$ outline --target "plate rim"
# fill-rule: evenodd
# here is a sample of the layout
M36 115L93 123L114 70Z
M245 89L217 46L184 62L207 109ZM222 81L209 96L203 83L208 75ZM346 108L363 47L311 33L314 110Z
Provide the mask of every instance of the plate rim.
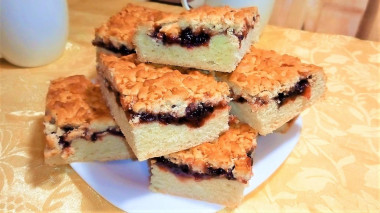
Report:
M265 177L258 178L261 181L256 181L258 175L263 175L257 172L257 167L261 160L268 158L268 155L261 156L257 163L256 159L259 154L259 158L261 154L255 151L253 169L254 174L250 181L248 186L244 189L244 197L253 192L262 184L267 181L270 177L274 175L278 169L288 158L293 151L299 140L301 135L302 128L302 118L303 117L299 116L292 126L285 134L277 133L269 134L265 136L259 136L258 141L258 145L257 149L259 149L260 141L262 141L262 138L273 137L290 137L291 142L292 142L288 148L288 152L283 153L282 160L278 161L273 171L266 173ZM114 162L76 162L70 164L74 171L80 176L83 181L87 184L103 198L109 202L116 207L124 211L133 212L145 212L150 210L148 209L128 209L124 204L116 203L114 199L110 199L109 197L104 195L98 186L93 186L93 181L89 178L83 173L83 169L88 169L95 166L111 164ZM153 192L148 189L150 194L160 195L156 197L168 196L177 200L185 200L185 203L189 201L198 204L196 205L201 205L205 204L202 209L191 209L191 211L197 210L198 211L217 211L225 208L224 206L217 204L181 197L166 194L162 194ZM143 163L147 164L147 161L142 161L123 160L119 161L113 161L118 162L126 161L139 164ZM279 144L283 146L289 139ZM269 154L275 154L272 150ZM156 211L162 211L159 209L153 209ZM277 149L273 150L275 151L280 151ZM149 166L148 168L150 173Z

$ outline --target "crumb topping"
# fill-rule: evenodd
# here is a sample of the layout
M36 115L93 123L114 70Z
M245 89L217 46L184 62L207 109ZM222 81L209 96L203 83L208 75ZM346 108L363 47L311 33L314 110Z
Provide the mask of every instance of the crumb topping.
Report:
M252 47L250 52L246 54L234 72L230 74L219 73L215 73L216 77L228 83L231 88L234 95L245 99L250 102L255 102L257 98L264 100L268 100L271 98L275 97L280 93L287 91L291 88L298 82L311 76L316 73L323 72L322 68L311 64L302 63L299 58L287 55L282 55L275 52L276 51L257 49Z
M51 81L46 100L45 122L60 127L68 126L73 127L85 126L92 127L96 129L103 129L99 126L103 125L107 126L109 125L116 126L103 99L98 85L94 85L84 75L76 75L64 78L61 78Z
M109 20L101 26L95 30L95 40L100 40L106 43L112 43L114 46L119 47L121 43L131 50L135 48L132 41L138 25L144 22L149 22L157 20L163 17L165 14L161 11L143 7L132 4L129 4L118 13L109 18Z
M231 170L233 175L237 180L245 182L251 178L252 174L252 160L249 155L253 152L257 144L256 142L257 132L247 124L241 123L236 119L231 119L229 125L230 125L230 129L223 133L219 138L214 141L205 143L189 149L164 156L168 160L176 164L189 166L193 172L205 173L208 168Z
M190 71L184 74L172 67L142 63L137 60L136 54L129 55L119 58L115 56L101 54L98 66L99 75L109 81L113 90L120 94L120 103L125 111L132 110L136 113L148 112L151 113L169 113L174 116L184 116L186 107L190 104L195 104L206 103L210 105L216 105L229 102L229 89L227 83L215 81L213 77L203 74L198 71Z
M256 7L250 7L239 9L233 9L228 6L220 7L211 7L206 5L201 7L180 13L179 15L175 14L165 17L155 22L154 26L159 26L161 27L160 31L174 37L179 35L180 31L190 27L194 32L201 31L201 30L216 34L225 32L240 35L252 28L258 23L259 19L258 11Z

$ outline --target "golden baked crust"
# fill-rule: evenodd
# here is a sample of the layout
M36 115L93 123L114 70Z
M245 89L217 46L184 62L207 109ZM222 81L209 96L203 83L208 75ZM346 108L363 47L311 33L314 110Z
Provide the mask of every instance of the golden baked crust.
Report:
M50 164L57 164L68 163L75 159L80 160L90 159L97 160L102 160L121 159L128 158L133 155L129 147L124 144L123 139L113 139L112 135L122 136L119 128L114 121L102 97L99 85L94 84L81 74L64 78L61 78L51 81L46 99L46 108L44 120L46 142L46 146L44 152L46 162ZM104 146L104 143L121 148L123 150L111 150L108 152L103 149L97 151L91 156L86 156L86 151L93 152L97 146L89 145L87 143L81 144L80 140L97 142L98 138L104 138L99 146ZM76 141L76 146L82 146L82 149L76 149L71 144ZM83 150L85 146L91 150Z
M44 121L59 127L67 126L76 127L85 125L89 125L96 120L101 120L109 124L116 125L113 120L102 98L99 86L92 84L84 75L76 75L65 78L61 78L51 81L46 100L46 109Z
M189 149L164 156L165 158L174 163L180 165L188 165L191 170L195 172L204 173L210 167L216 169L221 168L227 171L232 169L232 173L236 179L242 182L246 182L252 177L252 162L249 156L254 150L257 144L256 142L257 132L249 126L247 124L241 123L236 119L230 119L230 129L225 132L216 140L211 142L207 142Z
M132 110L136 113L148 112L149 113L169 113L175 116L184 116L186 107L190 104L208 103L214 106L222 103L225 104L229 101L229 89L227 83L215 81L212 76L208 76L197 71L191 71L187 74L183 74L172 67L142 63L136 60L136 54L133 54L119 58L115 56L102 54L99 56L98 71L100 76L106 79L113 89L120 93L120 101L122 106L125 111Z
M133 37L136 31L138 25L144 22L148 22L157 20L161 18L166 14L161 11L152 9L139 6L130 3L118 13L110 17L108 21L98 28L95 29L95 40L98 41L99 40L105 43L111 43L118 48L122 42L128 49L133 50L134 46L132 42Z
M287 55L282 55L275 52L276 51L257 49L252 46L251 51L246 54L234 72L230 74L215 73L216 77L228 83L232 90L233 94L239 97L242 97L250 102L255 102L255 99L259 97L265 100L271 98L276 97L280 92L288 91L299 81L313 75L318 74L324 75L322 68L311 64L302 63L299 58Z
M201 7L180 13L179 15L173 14L159 20L154 23L154 26L161 26L160 32L163 32L172 36L178 35L181 29L191 28L195 32L202 30L214 34L227 32L236 34L237 35L243 35L243 33L254 27L259 20L258 9L255 7L250 7L239 9L233 9L228 6L220 7L211 7L206 5Z

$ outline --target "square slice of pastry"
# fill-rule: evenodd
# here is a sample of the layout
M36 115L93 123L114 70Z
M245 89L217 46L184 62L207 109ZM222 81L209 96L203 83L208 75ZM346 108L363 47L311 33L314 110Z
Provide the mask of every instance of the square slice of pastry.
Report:
M77 75L69 77L53 80L50 84L46 100L46 110L44 120L46 140L46 145L44 153L46 163L51 165L68 164L73 162L92 161L107 161L134 158L134 154L127 144L123 135L119 128L114 121L102 97L99 86L93 84L83 76Z
M164 13L160 11L132 4L129 4L118 13L110 17L108 21L99 27L95 29L95 38L92 43L97 47L97 52L112 54L119 56L135 53L135 47L132 42L134 36L138 25L144 22L154 21L162 17Z
M102 91L113 116L126 137L129 144L140 161L159 156L183 150L217 138L220 133L228 129L229 99L229 89L227 83L215 81L212 76L208 76L197 71L192 71L184 74L171 67L142 63L137 60L135 54L118 58L112 55L100 54L97 68Z
M233 207L239 204L243 198L243 191L252 176L252 157L256 147L256 140L257 132L248 125L239 123L235 120L230 123L230 129L225 132L217 139L213 141L204 143L190 149L151 159L151 183L150 188L152 191L176 195L211 202Z
M138 28L134 41L139 60L149 62L201 69L225 72L232 72L249 49L253 41L258 39L258 25L259 17L257 8L253 7L238 9L233 9L227 6L223 7L216 7L202 6L202 7L178 14L173 14L157 21L148 23Z
M271 133L296 116L306 108L315 103L324 93L326 89L326 77L322 68L314 65L302 63L298 58L287 55L282 55L272 51L257 49L252 47L251 51L244 57L235 71L231 74L215 73L216 77L223 81L227 82L231 88L233 101L230 102L232 114L237 116L241 121L247 123L262 135Z

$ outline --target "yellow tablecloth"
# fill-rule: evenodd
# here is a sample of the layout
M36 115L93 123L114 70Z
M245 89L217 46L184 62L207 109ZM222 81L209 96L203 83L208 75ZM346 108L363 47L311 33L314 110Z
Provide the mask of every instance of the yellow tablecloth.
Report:
M359 212L380 211L380 155L379 151L380 135L380 43L358 40L352 37L319 34L268 26L265 30L257 46L261 48L270 49L300 57L303 61L323 66L328 76L328 91L324 100L302 113L303 123L301 138L291 155L272 177L245 198L244 202L234 211L238 212L307 211L329 211L333 212L352 211ZM0 105L0 211L14 210L19 211L120 211L105 200L87 185L73 170L70 166L50 167L43 164L43 152L44 142L42 121L44 113L45 97L49 81L58 77L79 74L84 74L90 77L95 76L95 49L90 45L93 38L93 29L122 7L126 1L79 1L69 1L70 15L70 34L65 53L60 59L46 66L35 68L21 68L10 65L4 61L0 61ZM162 9L172 11L180 9L167 6L159 6ZM157 7L158 5L149 2L148 6Z

